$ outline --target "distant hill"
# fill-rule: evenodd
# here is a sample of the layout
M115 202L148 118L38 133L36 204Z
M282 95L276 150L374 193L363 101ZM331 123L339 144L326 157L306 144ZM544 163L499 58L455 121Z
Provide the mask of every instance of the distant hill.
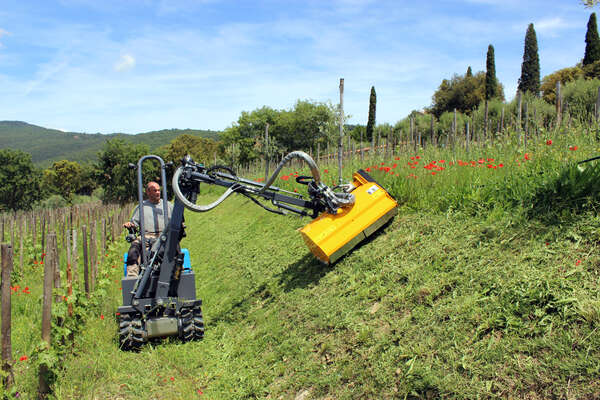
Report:
M220 132L207 130L181 129L169 129L149 132L132 135L120 133L106 134L92 134L68 132L45 128L19 121L0 121L0 149L6 148L24 151L32 155L32 160L36 165L45 167L56 161L64 159L80 162L88 162L97 160L97 155L106 141L117 137L133 144L143 143L149 146L151 152L162 146L169 143L179 135L185 134L218 140Z

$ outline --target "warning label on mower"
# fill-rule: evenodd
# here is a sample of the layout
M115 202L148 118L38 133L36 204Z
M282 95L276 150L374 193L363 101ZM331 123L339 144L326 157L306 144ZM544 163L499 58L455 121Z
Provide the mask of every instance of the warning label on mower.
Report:
M368 189L367 192L367 193L371 195L379 189L379 187L375 185L374 185Z

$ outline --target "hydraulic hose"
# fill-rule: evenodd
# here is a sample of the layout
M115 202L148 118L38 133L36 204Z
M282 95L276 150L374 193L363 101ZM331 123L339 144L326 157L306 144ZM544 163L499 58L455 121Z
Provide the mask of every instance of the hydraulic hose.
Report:
M315 190L331 202L334 207L344 207L353 205L355 201L355 197L350 193L343 192L337 193L321 182L320 173L316 164L312 157L303 151L293 151L285 156L281 161L271 176L262 188L258 192L259 194L265 192L272 184L277 177L284 165L295 158L299 158L305 161L309 166L314 181L313 183Z
M179 167L175 172L173 177L172 184L174 192L177 198L183 203L185 207L195 212L206 212L211 210L217 206L236 190L238 186L234 185L228 188L218 199L211 203L206 205L197 205L189 201L184 195L181 191L179 187L179 178L183 171L183 167Z
M321 182L320 173L316 164L312 157L306 153L302 151L293 151L285 156L281 161L271 176L262 188L257 193L263 193L270 187L277 177L284 165L290 161L295 158L299 158L305 161L309 165L313 179L318 186Z

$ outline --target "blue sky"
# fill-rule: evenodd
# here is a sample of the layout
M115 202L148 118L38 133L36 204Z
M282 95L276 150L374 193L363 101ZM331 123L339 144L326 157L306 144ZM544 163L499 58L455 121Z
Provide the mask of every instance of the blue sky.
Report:
M370 86L377 90L377 123L396 123L411 111L431 105L431 97L443 79L464 73L469 65L476 71L484 70L488 44L495 47L497 77L504 86L507 99L513 99L520 73L525 32L529 23L534 23L537 35L542 77L561 68L573 66L583 58L587 22L593 9L587 9L577 0L442 0L438 1L334 0L266 0L262 1L190 0L3 0L0 10L0 120L20 120L42 126L76 132L133 133L172 128L223 129L235 122L240 114L266 105L278 109L289 109L299 99L338 103L339 78L345 78L344 106L350 123L366 123Z

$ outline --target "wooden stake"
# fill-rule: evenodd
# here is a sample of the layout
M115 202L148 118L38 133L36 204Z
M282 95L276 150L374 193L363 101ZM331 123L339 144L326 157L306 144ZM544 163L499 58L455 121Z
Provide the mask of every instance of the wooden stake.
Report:
M90 288L89 284L88 265L88 259L87 236L87 229L86 225L82 225L82 235L83 257L83 267L84 281L84 285L85 291L89 298Z
M2 370L4 371L3 384L6 391L14 382L12 367L13 362L12 357L11 332L11 275L13 267L13 247L7 244L1 244L2 267L1 278L2 278L0 292L1 290L1 313L2 323L1 327L2 341L1 347L2 365Z
M44 267L44 280L43 295L42 318L42 340L49 349L51 342L51 315L52 301L53 277L54 273L52 263L45 262ZM38 398L45 398L49 391L49 385L46 379L48 372L46 365L40 365L39 375Z

